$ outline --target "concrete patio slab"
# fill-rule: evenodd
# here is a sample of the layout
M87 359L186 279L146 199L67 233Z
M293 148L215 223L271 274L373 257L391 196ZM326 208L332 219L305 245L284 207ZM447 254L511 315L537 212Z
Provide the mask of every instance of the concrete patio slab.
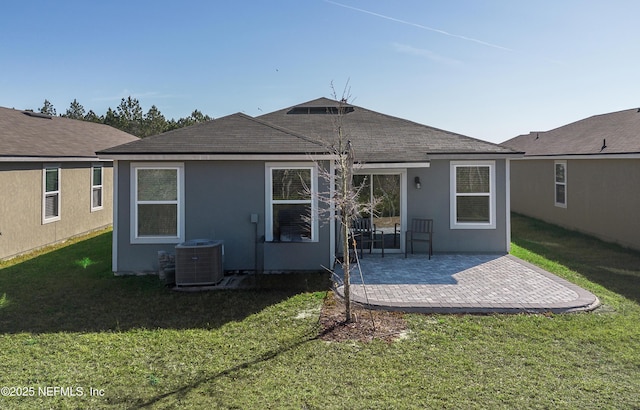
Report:
M411 312L434 313L540 313L545 312L562 313L594 310L600 303L599 299L591 293L536 266L510 255L434 255L430 261L426 255L411 255L407 257L391 254L382 258L378 255L367 256L360 260L362 278L355 265L351 278L351 297L354 302L374 308ZM338 295L343 296L343 286L337 286ZM338 267L337 275L343 274Z

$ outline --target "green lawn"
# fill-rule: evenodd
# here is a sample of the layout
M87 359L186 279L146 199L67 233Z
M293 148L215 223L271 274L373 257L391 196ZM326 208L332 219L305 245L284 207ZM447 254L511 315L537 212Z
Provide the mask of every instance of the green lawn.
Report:
M318 339L318 315L326 292L314 288L322 283L306 284L310 291L281 290L175 293L164 288L155 277L114 277L110 271L110 231L34 257L0 264L0 385L28 397L0 397L0 408L290 408L386 409L393 408L506 408L627 409L640 408L640 255L522 217L513 216L513 253L588 289L600 298L604 306L593 313L558 315L406 315L411 331L407 338L388 344L382 341L330 343Z

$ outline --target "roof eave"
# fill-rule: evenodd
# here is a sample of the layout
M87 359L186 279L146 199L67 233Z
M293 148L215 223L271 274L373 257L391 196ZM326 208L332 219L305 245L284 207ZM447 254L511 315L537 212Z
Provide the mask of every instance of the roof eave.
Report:
M334 159L334 156L326 153L226 153L130 153L99 153L101 158L116 160L143 161L161 161L165 160L194 161L212 160L235 161L273 161L282 160L287 161L291 160L295 161L308 160L306 161Z
M105 161L107 157L89 156L20 156L14 156L8 155L4 156L0 155L0 162L59 162L88 162Z
M397 169L420 168L428 168L431 166L430 161L408 161L404 162L400 161L378 162L356 162L356 167L360 169Z
M522 159L527 160L554 159L558 160L559 159L640 159L640 152L631 152L627 153L597 153L587 154L583 153L575 154L538 154L524 155Z
M524 157L524 152L429 152L427 155L429 159L498 159L518 159Z

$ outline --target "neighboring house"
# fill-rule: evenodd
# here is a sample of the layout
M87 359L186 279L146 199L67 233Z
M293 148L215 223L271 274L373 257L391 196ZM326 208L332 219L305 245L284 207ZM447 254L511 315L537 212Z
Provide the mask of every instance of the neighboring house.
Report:
M2 190L0 197L0 259L4 259L110 225L112 221L112 161L98 159L96 151L138 139L133 136L105 125L57 117L0 107L0 186Z
M526 154L521 160L512 162L511 193L513 211L598 237L606 241L615 242L629 248L640 249L640 219L637 214L640 209L640 109L632 109L594 116L545 132L534 132L508 140L502 144Z
M332 264L338 239L336 225L319 220L317 210L323 206L316 196L303 193L305 184L315 193L330 195L332 185L319 176L319 166L334 171L326 143L336 140L335 121L339 102L322 98L255 118L239 113L101 151L99 156L115 160L116 186L116 206L114 229L113 270L120 273L157 271L157 251L173 252L176 244L198 238L224 241L224 269L230 271L316 271ZM342 118L347 137L352 143L358 165L356 181L368 184L360 197L363 202L373 197L383 199L372 222L385 233L385 254L404 251L406 226L412 218L432 218L435 222L433 247L435 252L508 252L510 241L509 212L509 159L522 155L504 147L347 104ZM302 217L307 214L313 215L310 221Z

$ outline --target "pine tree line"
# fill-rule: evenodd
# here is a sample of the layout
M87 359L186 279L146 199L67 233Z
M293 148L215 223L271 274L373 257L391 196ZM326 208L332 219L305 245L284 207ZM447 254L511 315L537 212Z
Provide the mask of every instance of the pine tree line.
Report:
M105 114L99 116L92 110L87 111L75 98L65 113L59 115L61 117L105 124L142 138L149 136L211 120L214 119L196 109L187 117L167 120L154 104L145 115L138 99L130 96L122 99L114 111L110 106ZM43 106L39 109L40 113L53 116L58 116L56 110L51 102L45 99Z

